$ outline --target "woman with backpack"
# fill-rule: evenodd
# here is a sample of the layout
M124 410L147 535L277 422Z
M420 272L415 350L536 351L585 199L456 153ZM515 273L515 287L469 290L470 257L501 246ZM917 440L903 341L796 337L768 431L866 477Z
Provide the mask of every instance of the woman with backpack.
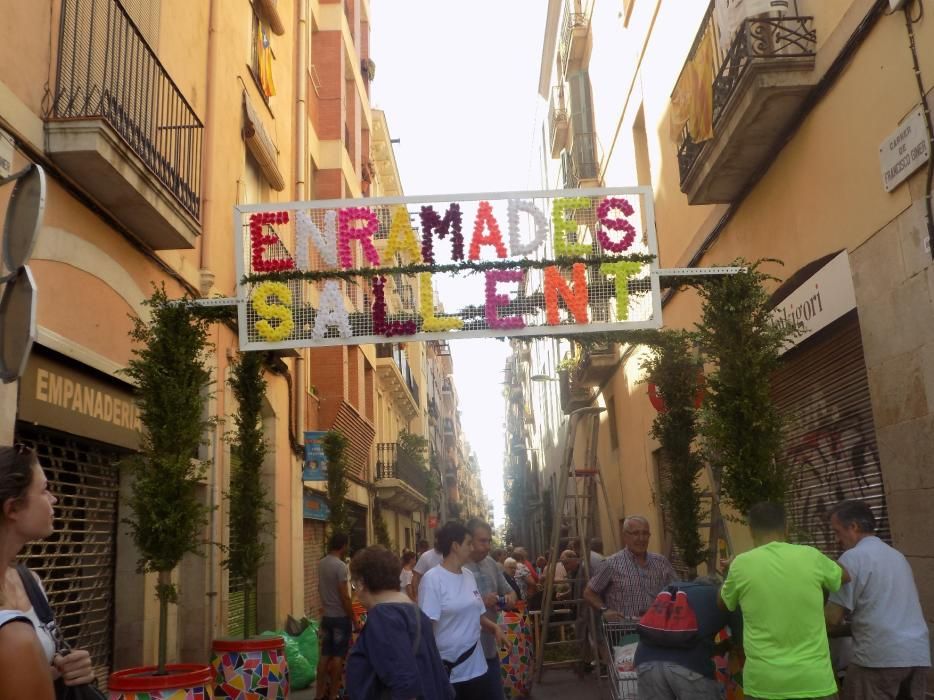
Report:
M639 698L646 700L663 699L718 700L722 697L720 686L716 679L713 659L717 651L714 637L728 625L734 641L739 637L742 622L740 615L732 615L718 607L717 598L719 582L711 577L699 577L688 583L675 582L659 593L651 607L640 620L639 631L640 638L634 660L638 676ZM678 614L667 614L666 608L678 609Z
M381 700L385 698L416 698L428 700L452 700L454 694L436 645L431 622L399 587L401 563L397 556L382 546L374 545L357 552L350 563L350 577L358 600L367 610L367 622L350 652L346 667L347 696L353 700Z

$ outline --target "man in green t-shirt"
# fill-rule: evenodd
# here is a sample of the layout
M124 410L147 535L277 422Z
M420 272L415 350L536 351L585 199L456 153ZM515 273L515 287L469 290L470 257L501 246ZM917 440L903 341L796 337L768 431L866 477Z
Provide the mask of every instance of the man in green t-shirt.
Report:
M747 517L756 547L735 557L720 593L720 605L731 611L740 606L743 617L743 643L746 659L743 675L745 697L749 700L761 699L776 700L837 698L837 688L831 663L824 614L824 590L835 592L850 578L841 566L812 547L786 543L785 507L776 503L759 503L752 507Z

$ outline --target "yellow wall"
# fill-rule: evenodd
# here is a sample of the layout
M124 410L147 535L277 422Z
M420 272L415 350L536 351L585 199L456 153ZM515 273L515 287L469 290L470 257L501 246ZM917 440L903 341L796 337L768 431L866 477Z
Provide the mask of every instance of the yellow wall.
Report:
M749 260L766 257L783 259L784 267L768 264L764 270L783 279L820 256L842 249L856 251L920 200L922 171L890 194L881 185L878 146L919 101L903 14L881 17L832 87L825 93L746 199L735 207L734 215L700 265L723 265L741 256ZM593 47L588 68L593 89L594 115L605 185L612 187L651 183L654 191L661 267L684 266L730 205L690 205L680 189L676 146L669 127L670 96L706 9L707 2L635 1L628 27L623 26L617 3L594 2L591 19ZM616 519L639 512L649 518L653 532L653 550L662 546L652 453L658 444L648 435L655 412L648 401L637 355L632 354L603 389L599 404L614 396L620 449L611 450L605 414L599 452ZM806 12L814 15L818 49L814 76L822 75L873 4L868 0L832 0L804 3ZM682 290L663 308L666 328L691 328L700 316L697 294ZM923 21L915 25L922 71L929 89L934 78L934 22ZM636 125L644 120L649 180L639 179ZM905 267L923 269L923 261L907 262L917 251L886 246L888 255L905 258ZM734 543L741 550L750 544L744 528L731 526ZM557 163L548 153L550 185L557 181ZM602 513L601 531L619 527ZM559 453L545 444L551 470ZM869 281L854 270L857 287ZM873 282L874 288L896 282L880 279ZM551 85L557 84L556 70L552 68Z
M283 36L271 35L277 92L266 107L249 72L251 40L251 4L215 1L214 33L209 32L210 1L162 0L158 36L153 50L205 126L202 166L202 233L193 250L152 252L106 222L109 213L97 214L87 197L73 194L83 183L68 183L44 154L43 121L46 105L44 86L54 79L54 54L58 49L60 3L42 3L1 0L0 13L9 27L17 27L0 46L0 126L19 139L18 163L24 163L27 153L41 160L49 175L44 227L31 265L39 286L38 324L62 339L62 347L76 358L98 357L115 371L130 359L129 315L145 313L141 301L151 293L153 284L165 284L168 295L175 298L187 291L198 295L202 266L217 275L207 294L235 295L231 211L244 198L245 148L242 138L242 94L245 89L279 153L278 165L286 181L286 190L263 198L272 201L290 200L295 190L293 144L296 103L295 65L297 0L278 0L278 10L287 29ZM289 447L289 398L285 378L268 375L269 439L268 481L275 508L275 528L261 592L260 619L270 627L280 628L286 615L303 613L302 523L300 462ZM170 660L207 661L209 641L226 633L225 575L220 568L221 555L215 549L202 564L182 564L182 603L173 615L169 639ZM117 584L133 588L117 603L116 629L125 630L142 625L145 631L136 638L117 639L116 663L155 662L156 609L152 597L152 581L130 576ZM226 523L226 504L220 492L229 480L229 452L218 439L206 455L214 457L214 468L205 490L206 498L213 487L217 521ZM222 383L238 339L228 327L219 325L211 329L216 375ZM233 407L228 391L218 385L211 409L231 429ZM117 565L121 572L132 570L133 552L122 551ZM227 542L226 526L212 525L205 534ZM193 619L200 624L200 632L192 633ZM294 375L293 360L285 361Z

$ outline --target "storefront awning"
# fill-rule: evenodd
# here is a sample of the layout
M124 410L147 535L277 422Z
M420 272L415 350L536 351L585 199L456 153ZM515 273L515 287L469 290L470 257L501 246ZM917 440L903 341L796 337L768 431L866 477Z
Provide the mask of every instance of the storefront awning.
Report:
M243 137L250 152L259 165L270 186L277 191L285 190L285 180L278 166L277 159L278 151L266 131L250 101L248 95L244 92L243 96L244 112L244 124L242 132Z

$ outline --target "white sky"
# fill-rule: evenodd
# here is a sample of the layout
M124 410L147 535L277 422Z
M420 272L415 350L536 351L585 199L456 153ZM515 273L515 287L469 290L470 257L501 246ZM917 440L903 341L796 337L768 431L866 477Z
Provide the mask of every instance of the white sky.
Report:
M372 105L385 111L391 137L402 141L394 146L404 192L408 195L421 195L537 189L538 167L534 159L541 133L537 129L537 110L542 109L537 88L547 0L371 0L371 56L378 68L371 89ZM451 343L463 428L480 461L484 493L493 500L496 524L504 523L502 476L504 437L503 367L510 348L506 342L491 340L460 340ZM452 307L460 305L440 288L441 297Z

